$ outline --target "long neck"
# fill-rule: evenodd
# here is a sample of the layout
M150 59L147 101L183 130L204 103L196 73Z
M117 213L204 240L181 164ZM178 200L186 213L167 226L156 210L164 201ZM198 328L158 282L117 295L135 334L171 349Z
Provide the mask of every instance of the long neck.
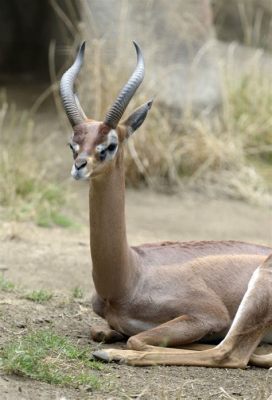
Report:
M130 282L132 282L135 274L135 261L131 250L128 245L127 241L125 219L125 183L123 159L123 152L121 150L116 161L116 165L105 174L91 180L90 189L90 239L91 253L93 265L93 278L97 293L104 299L111 299L121 297Z

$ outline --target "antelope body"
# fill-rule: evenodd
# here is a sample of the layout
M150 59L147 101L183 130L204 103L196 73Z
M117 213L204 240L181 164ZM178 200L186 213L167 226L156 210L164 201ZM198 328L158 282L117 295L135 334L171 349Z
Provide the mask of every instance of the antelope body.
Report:
M139 46L134 42L137 54L137 67L109 110L103 122L87 119L74 92L74 82L82 64L85 44L83 43L73 64L61 79L60 90L64 108L73 128L73 135L70 145L74 158L71 175L76 179L88 179L90 184L90 243L93 268L93 277L96 293L93 299L93 310L108 322L108 328L92 327L92 339L98 341L111 342L129 338L127 344L128 350L107 349L95 352L94 356L105 361L121 361L133 365L143 365L164 364L245 367L249 360L256 365L269 366L272 361L269 356L257 356L252 353L270 327L271 322L272 300L268 287L271 280L272 262L272 247L234 241L168 242L131 247L127 243L125 216L125 183L123 153L126 140L140 127L152 105L152 101L145 103L124 120L120 121L129 102L143 79L144 73L143 57ZM215 338L225 338L218 346L198 352L199 345L190 345L194 350L169 348L188 345L200 340L208 341Z

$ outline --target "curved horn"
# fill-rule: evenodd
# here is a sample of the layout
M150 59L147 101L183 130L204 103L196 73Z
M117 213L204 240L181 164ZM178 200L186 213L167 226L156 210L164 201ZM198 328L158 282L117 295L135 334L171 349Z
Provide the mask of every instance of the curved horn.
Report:
M135 69L128 81L122 89L118 95L114 103L107 113L104 121L109 127L115 128L120 120L123 114L131 99L135 93L137 89L143 80L144 76L144 62L141 50L137 43L133 41L136 50L137 56L137 64Z
M79 103L79 102L74 93L74 83L83 63L84 54L85 48L85 42L83 42L80 47L78 51L77 55L73 64L63 75L60 82L60 94L65 111L68 117L72 127L83 122L85 118L85 115Z

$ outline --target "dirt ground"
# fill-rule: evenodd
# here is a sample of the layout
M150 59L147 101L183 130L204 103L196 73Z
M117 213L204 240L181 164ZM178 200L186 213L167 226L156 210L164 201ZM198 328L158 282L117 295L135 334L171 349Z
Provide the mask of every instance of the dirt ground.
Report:
M87 197L87 186L75 184L75 215L78 222L78 227L66 229L56 228L49 229L39 228L29 223L17 223L3 222L0 228L0 268L5 271L5 277L15 283L17 287L34 290L42 288L54 291L54 296L48 303L40 305L23 299L19 294L0 292L0 347L4 346L8 341L34 327L51 325L56 331L82 343L89 343L90 351L101 346L90 341L89 336L90 326L101 320L91 311L90 300L93 289L91 277L91 263L89 251ZM84 388L76 390L63 388L14 376L0 375L0 400L65 399L69 400L84 399L244 399L272 399L272 379L267 370L252 368L241 370L213 369L190 367L155 367L137 368L113 364L97 372L103 384L93 392L89 392ZM237 201L210 199L194 194L168 196L147 191L129 191L127 193L127 220L129 240L131 244L161 240L235 239L268 244L272 244L271 210L251 206ZM80 300L71 300L71 292L76 286L84 290L84 298Z

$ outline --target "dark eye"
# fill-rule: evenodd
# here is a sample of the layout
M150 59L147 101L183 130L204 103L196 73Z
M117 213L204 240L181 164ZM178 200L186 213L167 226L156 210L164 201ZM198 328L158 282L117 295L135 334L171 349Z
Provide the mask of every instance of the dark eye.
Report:
M105 160L107 154L106 153L106 149L104 149L100 151L99 154L100 160L103 161Z
M108 146L108 150L111 152L115 150L117 146L118 145L113 143Z
M68 143L69 146L73 153L77 153L74 147L71 143Z
M77 153L74 148L72 144L70 143L68 143L69 146L73 154L73 155L74 160L77 156Z

